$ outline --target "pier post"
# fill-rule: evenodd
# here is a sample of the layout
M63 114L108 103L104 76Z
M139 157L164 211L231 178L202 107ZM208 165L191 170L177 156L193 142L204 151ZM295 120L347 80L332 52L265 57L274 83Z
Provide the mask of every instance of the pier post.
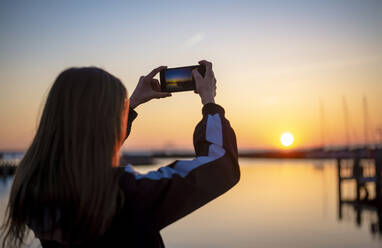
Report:
M339 220L342 220L342 191L341 184L342 180L341 175L341 160L339 157L337 160L337 172L338 190L338 216Z
M362 175L361 169L362 171L362 169L360 165L360 159L357 155L353 160L353 177L355 178L356 184L356 203L358 204L360 201L360 179Z
M376 181L375 185L376 199L376 204L380 207L382 207L382 165L382 149L376 149L375 152L375 173Z
M359 155L357 154L353 160L353 176L355 180L356 184L356 198L355 202L356 216L356 222L358 226L361 226L362 222L361 215L361 211L360 194L361 184L360 180L363 174L362 169L363 169L360 165L361 160Z

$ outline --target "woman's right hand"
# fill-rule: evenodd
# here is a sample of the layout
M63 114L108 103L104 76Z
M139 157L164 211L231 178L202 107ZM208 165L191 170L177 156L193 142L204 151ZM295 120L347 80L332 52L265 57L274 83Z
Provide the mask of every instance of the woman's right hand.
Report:
M215 103L214 98L216 95L216 81L213 70L212 69L212 63L208 61L204 60L200 61L199 62L200 65L204 65L206 69L206 72L204 77L202 77L197 69L192 70L192 74L195 80L196 84L196 88L195 93L197 93L200 95L203 106L204 105L208 103Z
M152 99L157 99L171 96L171 93L167 92L161 92L161 90L159 82L157 79L154 79L154 76L160 72L162 70L168 68L165 66L161 66L151 71L148 75L144 76L141 76L137 85L133 93L130 98L130 105L133 109L137 107L139 105L146 102L151 100Z

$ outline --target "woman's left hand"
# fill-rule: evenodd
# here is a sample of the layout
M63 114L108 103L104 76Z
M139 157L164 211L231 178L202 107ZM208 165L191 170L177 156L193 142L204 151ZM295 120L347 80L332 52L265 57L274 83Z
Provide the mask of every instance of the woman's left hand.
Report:
M171 96L171 93L165 92L161 92L161 88L160 87L158 79L154 79L154 76L162 70L168 67L164 66L161 66L151 71L148 75L144 76L141 76L137 85L133 93L130 98L130 107L134 109L136 107L141 104L151 100L155 98L156 99L163 98Z

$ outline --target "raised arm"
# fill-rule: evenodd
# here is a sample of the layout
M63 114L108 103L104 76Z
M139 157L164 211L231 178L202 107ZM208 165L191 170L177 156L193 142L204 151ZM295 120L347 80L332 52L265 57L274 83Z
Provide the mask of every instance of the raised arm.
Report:
M216 81L212 69L212 64L206 61L201 61L206 67L206 74L203 79L197 71L193 72L197 90L204 105L202 111L203 117L196 127L194 133L194 146L196 157L192 160L178 160L168 165L146 174L139 174L129 165L121 171L120 184L125 194L126 203L129 207L129 211L134 211L134 215L140 222L144 222L155 230L159 230L197 209L227 191L239 181L240 177L236 137L234 132L225 116L225 111L221 106L214 103L214 98L216 90Z
M125 167L120 180L120 185L125 193L126 201L130 209L137 211L134 215L142 221L146 221L148 225L152 225L153 229L159 230L197 209L227 191L239 181L240 177L236 139L235 134L224 114L224 109L220 106L214 103L210 103L203 106L203 118L198 124L195 129L194 136L194 146L197 157L192 160L178 160L167 166L162 167L155 171L152 171L146 174L139 174L130 166Z
M136 118L138 114L137 113L134 109L130 107L128 116L127 125L126 134L126 138L128 137L131 131L132 123Z

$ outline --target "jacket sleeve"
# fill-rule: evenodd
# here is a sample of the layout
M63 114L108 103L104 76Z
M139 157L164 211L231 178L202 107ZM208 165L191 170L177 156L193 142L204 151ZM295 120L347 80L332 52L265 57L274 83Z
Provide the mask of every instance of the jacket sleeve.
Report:
M136 172L130 165L123 167L123 171L120 179L120 185L125 194L125 198L126 202L129 206L130 211L134 211L134 215L142 221L144 221L154 229L159 230L174 222L204 205L210 201L226 192L238 182L240 178L240 171L238 161L238 154L235 134L228 121L224 116L224 109L216 104L211 103L204 105L202 110L203 118L197 125L194 132L194 146L196 157L191 160L177 160L169 165L161 167L157 170L142 174Z
M128 137L131 131L132 123L136 118L138 114L137 113L135 110L130 107L129 110L128 116L126 138Z

